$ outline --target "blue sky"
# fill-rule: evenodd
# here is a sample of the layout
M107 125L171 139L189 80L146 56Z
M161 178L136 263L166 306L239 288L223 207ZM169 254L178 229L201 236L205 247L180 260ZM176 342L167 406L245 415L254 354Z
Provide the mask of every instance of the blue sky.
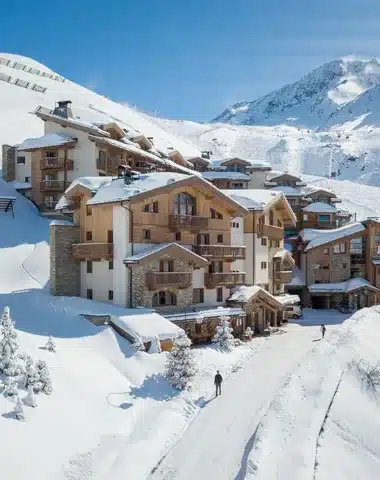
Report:
M42 0L35 2L20 0L16 2L3 2L0 41L4 52L17 53L32 57L73 81L87 86L117 101L128 103L165 117L205 121L216 116L227 106L241 100L251 100L285 84L297 80L302 75L320 64L333 59L351 54L380 58L380 0L120 0L67 0L63 2Z

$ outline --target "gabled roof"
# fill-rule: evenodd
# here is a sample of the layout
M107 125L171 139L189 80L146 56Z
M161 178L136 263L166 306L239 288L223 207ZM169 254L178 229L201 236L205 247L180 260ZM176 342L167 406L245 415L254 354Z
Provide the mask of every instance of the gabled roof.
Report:
M337 196L334 192L328 189L322 187L310 185L308 185L303 189L305 196L313 196L318 193L323 193L328 196L332 198L336 198Z
M313 284L308 287L311 293L324 293L322 292L331 293L349 293L363 288L371 290L380 293L380 289L377 288L370 284L366 279L359 277L355 277L343 282L336 283L320 284Z
M330 205L324 202L314 202L301 209L305 212L316 213L336 213L338 212L335 206Z
M296 182L300 182L303 183L301 178L300 177L293 174L286 172L272 171L267 174L267 180L271 181L276 182L276 178L277 179L284 177L290 178L296 181Z
M250 176L240 172L218 171L204 171L206 172L201 172L202 177L208 180L220 179L233 180L250 181Z
M230 158L216 159L210 159L211 162L213 167L216 168L226 167L234 163L239 163L246 166L250 166L251 162L247 160L237 157L228 157Z
M128 265L142 265L150 262L154 259L158 259L163 256L167 256L173 259L178 258L184 259L192 262L201 267L205 267L209 264L207 260L181 245L177 243L171 243L167 244L162 244L151 246L139 253L135 255L125 258L124 263Z
M276 307L282 307L282 303L274 296L262 288L258 286L254 285L255 286L242 286L237 289L227 300L229 302L247 303L251 302L256 299L258 299L270 304Z
M303 192L299 190L290 186L274 186L270 188L272 191L281 192L287 197L303 197L305 196Z
M329 230L305 229L301 231L299 235L301 239L305 242L309 242L305 250L308 250L346 238L361 232L365 231L365 227L362 223L358 222L352 222L340 228Z
M71 146L76 145L77 139L68 135L55 133L49 133L37 138L29 138L23 141L17 148L18 151L30 151L39 149L43 148L63 146Z
M285 249L280 249L282 250L278 250L274 255L273 258L278 258L282 261L286 260L287 261L292 265L294 266L295 264L295 262L289 251Z

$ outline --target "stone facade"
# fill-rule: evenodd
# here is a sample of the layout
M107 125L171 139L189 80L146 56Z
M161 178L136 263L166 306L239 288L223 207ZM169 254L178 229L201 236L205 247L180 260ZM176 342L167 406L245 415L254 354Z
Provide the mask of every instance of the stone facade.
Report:
M185 288L178 288L177 285L161 287L156 290L148 290L146 283L146 277L149 272L159 272L159 261L152 261L154 262L144 265L136 265L131 268L132 282L132 307L134 308L140 306L151 308L153 307L153 296L160 291L169 291L176 295L177 299L177 304L172 306L154 306L158 313L163 314L167 314L175 312L188 306L193 304L193 288L191 282L189 287ZM193 266L188 262L181 259L173 259L163 255L161 259L164 260L174 260L174 272L179 273L187 273L192 274L193 270Z
M345 281L350 278L351 260L349 240L345 247L345 253L335 253L332 244L327 247L322 246L311 250L307 252L307 275L306 277L307 285L311 285L317 283L336 283ZM341 241L336 243L345 243Z
M15 180L15 165L16 147L8 145L2 145L2 170L3 178L6 182L10 182Z
M80 296L80 263L72 256L72 244L80 242L80 230L79 226L60 224L53 224L50 227L50 275L51 293L58 296L62 295L73 296Z

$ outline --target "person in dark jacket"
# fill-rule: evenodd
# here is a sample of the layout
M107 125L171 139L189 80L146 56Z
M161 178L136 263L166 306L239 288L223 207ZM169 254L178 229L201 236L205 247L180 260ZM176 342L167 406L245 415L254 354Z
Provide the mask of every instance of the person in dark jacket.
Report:
M324 338L326 330L326 328L324 324L322 324L321 327L322 340Z
M216 396L218 396L218 394L221 394L221 384L223 380L223 379L218 369L214 379L214 383L216 388Z

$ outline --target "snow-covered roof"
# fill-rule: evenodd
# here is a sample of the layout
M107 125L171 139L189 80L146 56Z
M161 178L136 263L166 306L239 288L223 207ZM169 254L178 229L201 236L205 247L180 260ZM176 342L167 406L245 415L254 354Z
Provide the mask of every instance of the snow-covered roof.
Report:
M292 270L292 278L291 282L287 284L287 287L299 287L304 286L306 285L305 278L304 274L298 266L294 266Z
M372 290L379 291L380 293L380 289L378 289L369 283L366 279L360 277L356 277L346 281L337 283L317 284L310 285L309 288L310 292L317 292L342 293L348 293L357 289L361 288L366 287Z
M309 242L305 250L309 250L318 246L341 239L354 234L365 230L365 226L359 222L352 222L340 228L329 230L305 229L301 231L299 235L305 242Z
M153 340L156 336L161 340L177 338L179 336L183 333L182 329L159 314L149 309L127 309L128 314L120 316L112 315L111 320L112 322L131 336L137 339L140 338L145 343Z
M37 138L29 138L25 140L20 144L18 146L17 150L19 151L49 147L59 146L67 143L71 143L77 140L73 137L67 135L55 133L49 133Z
M276 186L272 188L272 191L275 191L284 193L285 196L296 196L303 197L304 195L305 194L301 191L289 186Z
M114 202L129 199L136 195L143 193L171 184L190 178L190 176L181 173L171 172L152 172L154 173L142 174L140 177L129 184L125 184L123 179L116 179L103 185L98 189L93 198L88 201L89 205Z
M293 264L295 263L293 257L292 257L290 252L286 249L280 249L274 254L273 258L279 258L281 259L286 258Z
M73 223L67 220L54 220L50 222L50 226L76 226Z
M300 302L300 297L297 295L283 294L285 295L279 295L275 297L282 305L288 305L295 304Z
M239 172L221 171L223 172L215 171L206 171L201 173L202 177L208 180L217 179L239 180L245 181L249 181L250 177L243 173Z
M14 187L15 190L24 190L31 189L32 187L31 183L25 182L13 181L9 183Z
M328 204L324 202L313 202L307 206L302 209L304 212L325 213L337 213L337 211L336 207Z
M336 194L332 191L326 188L321 187L314 185L307 185L303 190L306 195L308 194L312 194L320 191L330 195L331 196L336 197Z
M283 193L275 191L260 189L233 189L231 190L222 190L223 194L230 196L231 198L245 207L249 210L263 210L266 205L270 202L280 197Z
M238 307L222 307L203 309L195 306L192 310L187 310L186 312L167 315L164 317L173 321L183 321L191 319L192 320L200 320L200 322L202 318L210 318L223 316L227 316L246 315L245 311Z
M262 287L255 285L251 286L241 286L226 300L231 301L246 303L255 296L260 294L269 300L269 301L278 305L282 305L277 296L274 296L262 288Z
M188 248L175 242L167 243L155 245L146 245L147 248L144 249L140 252L134 255L126 257L124 261L125 264L136 264L140 262L140 261L166 249L170 249L170 252L175 253L175 257L182 254L193 257L194 262L199 264L201 266L207 266L208 262L205 258L200 256Z

